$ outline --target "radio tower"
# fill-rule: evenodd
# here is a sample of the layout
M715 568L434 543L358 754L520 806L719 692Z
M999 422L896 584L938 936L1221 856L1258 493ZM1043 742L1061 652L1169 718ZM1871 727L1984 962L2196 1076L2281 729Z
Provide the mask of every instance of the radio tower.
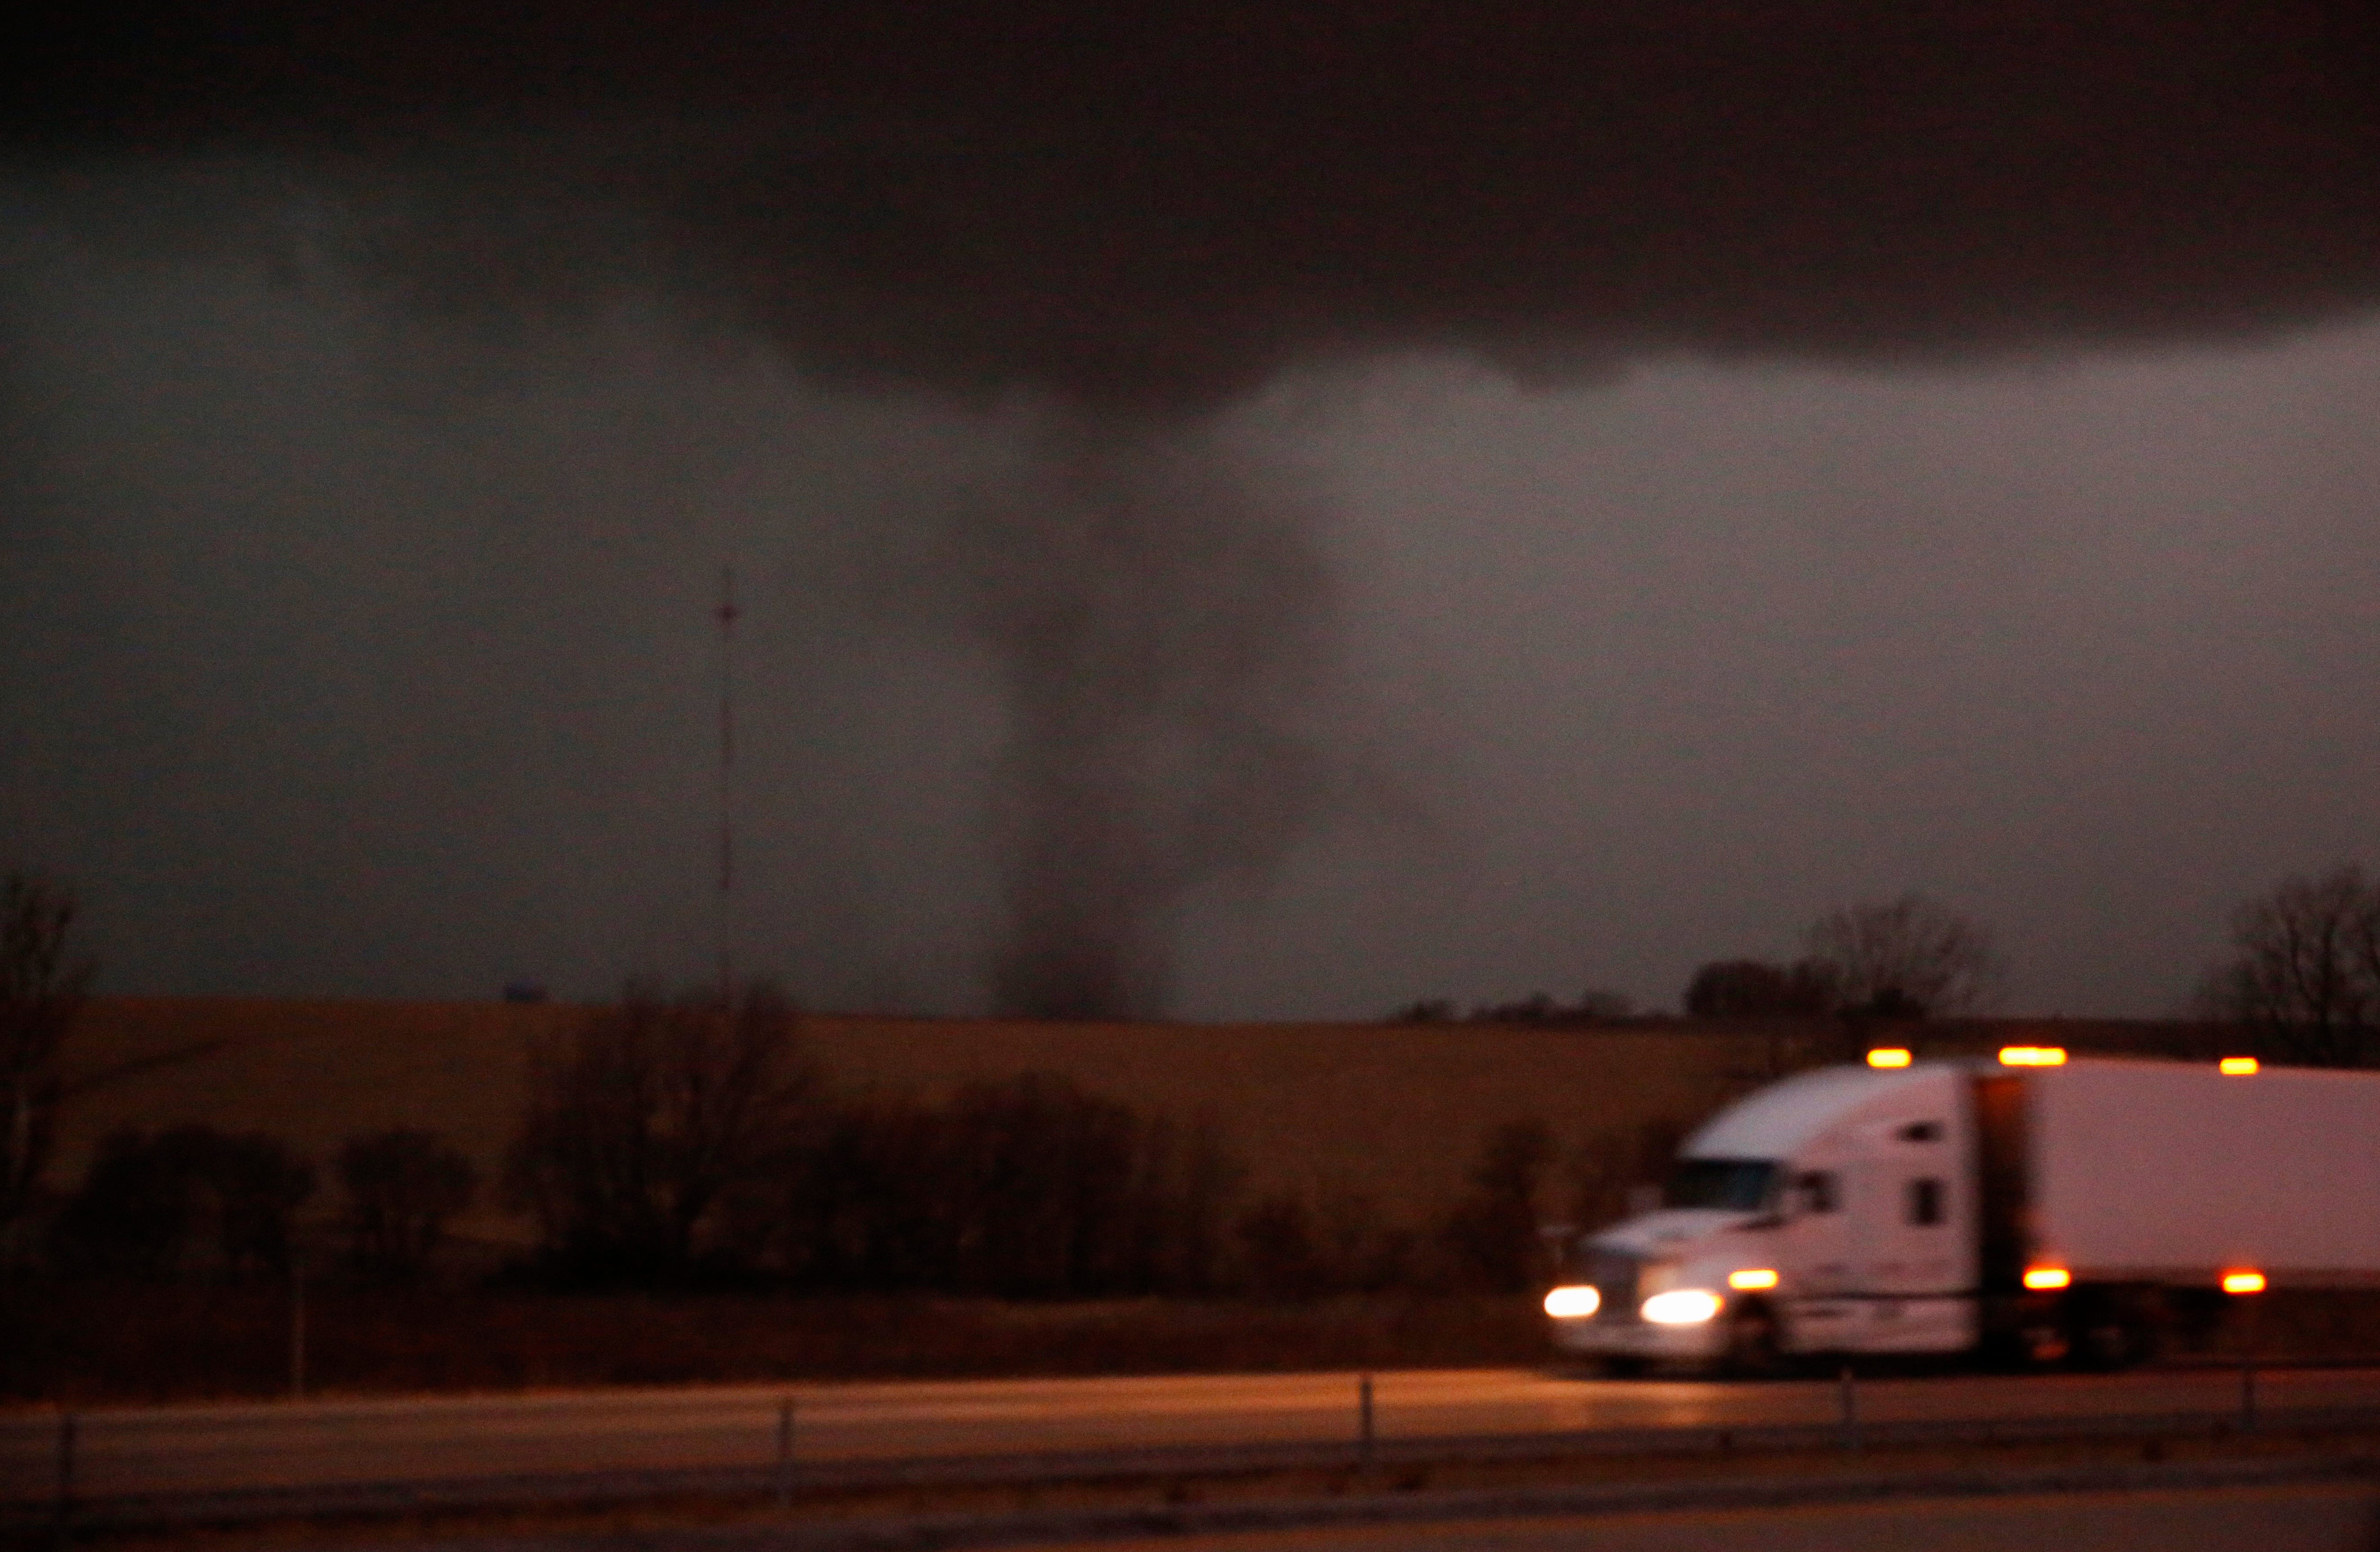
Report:
M732 1017L734 1002L733 929L734 853L733 807L735 623L741 612L735 600L733 565L723 568L721 600L715 613L721 634L717 940L719 990L722 1011Z

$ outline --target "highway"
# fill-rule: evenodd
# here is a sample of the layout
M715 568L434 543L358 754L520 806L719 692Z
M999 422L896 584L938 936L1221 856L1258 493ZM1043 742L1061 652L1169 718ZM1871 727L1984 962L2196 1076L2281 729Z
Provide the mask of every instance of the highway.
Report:
M1347 1442L1357 1437L1359 1376L1308 1375L809 1385L102 1409L74 1416L73 1484L79 1498L560 1473L764 1467L775 1459L783 1400L792 1400L794 1456L803 1463L890 1461L958 1457ZM1385 1449L1402 1440L1699 1427L1834 1424L1841 1399L1831 1379L1743 1383L1682 1379L1609 1380L1518 1369L1385 1372L1375 1378L1375 1426ZM2201 1368L2104 1376L1947 1376L1862 1379L1856 1405L1863 1423L2239 1413L2237 1372ZM0 1500L42 1500L55 1491L61 1416L47 1410L0 1414ZM2262 1409L2380 1407L2380 1368L2265 1370L2258 1377Z

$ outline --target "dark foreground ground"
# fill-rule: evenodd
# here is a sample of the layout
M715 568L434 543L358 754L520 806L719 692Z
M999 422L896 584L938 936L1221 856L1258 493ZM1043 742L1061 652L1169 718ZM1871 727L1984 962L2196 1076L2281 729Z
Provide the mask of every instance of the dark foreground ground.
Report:
M97 1547L108 1552L374 1552L402 1546L428 1552L953 1552L965 1548L1092 1546L1251 1552L1330 1547L1348 1552L1701 1548L1933 1548L1939 1552L2012 1552L2104 1546L2132 1552L2293 1552L2297 1548L2368 1552L2380 1543L2380 1436L2351 1428L1937 1447L1727 1451L1660 1456L1569 1451L1497 1461L1421 1460L1267 1469L1164 1469L1090 1479L1045 1478L850 1489L806 1481L788 1497L759 1492L492 1510L436 1510L195 1522L164 1528L80 1518L66 1535L41 1511L0 1527L0 1546Z
M1159 1300L1032 1303L907 1298L820 1300L763 1295L547 1294L453 1291L310 1290L304 1313L304 1376L309 1391L358 1394L781 1380L1246 1372L1294 1369L1512 1365L1543 1362L1549 1354L1535 1300L1526 1297L1373 1296L1289 1304ZM293 1303L285 1289L100 1287L49 1284L0 1290L0 1401L93 1403L263 1397L287 1393L292 1380Z

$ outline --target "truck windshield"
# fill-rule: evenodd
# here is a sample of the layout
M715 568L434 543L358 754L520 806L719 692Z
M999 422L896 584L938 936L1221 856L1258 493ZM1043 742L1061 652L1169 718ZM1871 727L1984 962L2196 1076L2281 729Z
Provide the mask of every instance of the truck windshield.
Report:
M1770 1160L1686 1158L1676 1161L1663 1191L1663 1206L1671 1208L1710 1208L1747 1211L1758 1210L1767 1205L1778 1175L1777 1164Z

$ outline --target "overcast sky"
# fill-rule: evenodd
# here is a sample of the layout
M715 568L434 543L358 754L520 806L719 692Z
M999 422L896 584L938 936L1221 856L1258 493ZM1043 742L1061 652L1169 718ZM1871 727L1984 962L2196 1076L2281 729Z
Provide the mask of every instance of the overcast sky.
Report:
M630 975L698 979L715 961L720 570L737 570L735 958L822 1007L1144 1009L1198 1018L1368 1016L1424 995L1466 1002L1604 987L1664 1008L1706 958L1790 955L1821 910L1917 889L1989 925L2010 960L2010 1012L2159 1015L2181 1005L2237 903L2288 874L2380 855L2380 243L2370 31L2350 8L2206 6L2181 23L1940 6L1878 72L1862 6L1796 54L1759 6L1643 36L1542 38L1525 70L1468 35L1316 44L1308 76L1162 30L1117 42L1115 60L1203 60L1211 83L1139 94L1112 61L864 36L783 104L736 80L692 115L608 80L565 103L544 78L477 83L535 124L489 127L394 65L374 92L175 96L179 48L152 48L138 94L88 68L21 116L0 194L1 851L78 889L108 991L480 997L522 978L592 999ZM631 83L709 58L690 42ZM354 95L360 126L308 113Z

